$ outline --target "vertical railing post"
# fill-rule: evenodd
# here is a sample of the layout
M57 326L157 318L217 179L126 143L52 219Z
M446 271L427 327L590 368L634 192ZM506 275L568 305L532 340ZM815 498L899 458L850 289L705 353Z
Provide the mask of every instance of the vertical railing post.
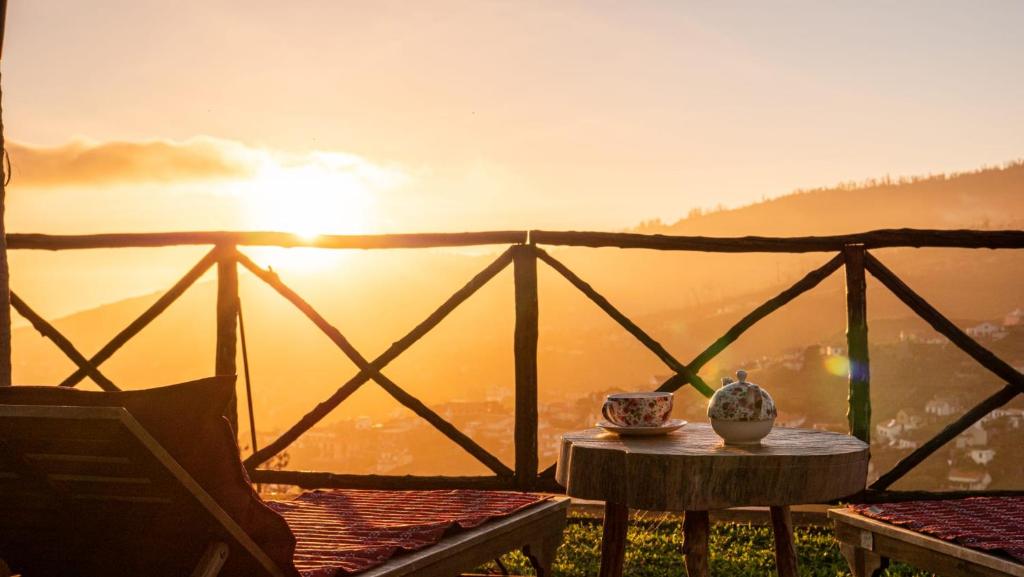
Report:
M849 365L849 380L848 417L850 434L866 442L870 442L871 412L866 291L865 260L866 251L863 244L851 244L844 246L843 253L845 262L847 309L847 341Z
M217 268L217 306L215 375L235 375L237 371L236 353L237 347L237 323L239 303L237 265L237 261L234 256L236 249L232 244L221 247ZM238 431L238 418L237 395L233 393L225 412L236 436Z
M522 490L530 490L536 482L538 473L538 382L537 359L539 310L538 305L536 251L532 244L513 246L514 285L515 289L515 327L514 340L515 384L515 463L516 487Z

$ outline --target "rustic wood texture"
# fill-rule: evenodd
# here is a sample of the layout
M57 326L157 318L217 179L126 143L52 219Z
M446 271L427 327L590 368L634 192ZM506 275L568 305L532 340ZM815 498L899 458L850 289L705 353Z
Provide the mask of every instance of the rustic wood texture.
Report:
M123 407L0 406L0 427L5 440L1 462L13 467L14 481L30 480L45 500L45 513L31 517L38 523L31 529L47 540L60 533L61 555L83 550L79 545L89 544L89 550L110 553L110 536L136 537L177 536L164 542L155 542L147 554L170 563L188 563L181 555L198 546L193 566L205 543L194 536L225 540L234 555L251 557L263 575L284 576L282 572L238 525L152 437ZM0 542L9 543L13 539L31 537L23 532L0 523ZM69 454L63 440L93 440L92 448ZM0 490L0 503L23 506L17 491ZM0 516L0 520L26 517L26 513Z
M872 484L872 489L886 489L942 446L970 427L991 411L1004 405L1024 390L1024 375L969 336L908 286L876 258L868 254L865 263L867 270L909 307L938 332L944 336L988 370L1007 381L1007 385L978 404L899 462L889 471Z
M691 384L706 397L710 397L714 392L696 373L673 357L663 346L617 309L588 283L584 281L562 263L539 248L537 252L538 257L551 267L558 272L635 338L658 357L667 366L678 374L683 382Z
M683 550L687 572L687 577L707 577L709 573L709 563L710 559L709 550L710 521L708 511L687 511L684 516L683 527Z
M239 252L238 261L295 306L321 330L360 370L364 371L390 395L401 404L431 424L440 432L500 476L512 474L512 470L503 464L500 460L435 412L383 374L379 369L362 356L337 328L331 324L300 296L282 282L276 274L262 269Z
M7 172L0 162L0 386L8 386L12 385L11 317L10 280L8 254L8 244L5 219L6 205ZM2 55L6 24L7 0L0 0L0 55ZM0 155L6 157L5 139L2 106L2 82L0 82Z
M550 565L545 558L547 553L557 546L561 541L569 503L566 498L555 498L547 502L530 507L503 519L494 520L478 527L446 537L436 544L418 551L393 557L381 565L359 574L362 577L451 577L469 571L486 562L518 548L525 548L528 558L535 558L546 566L539 567L538 576L550 577Z
M518 489L530 490L538 477L538 373L537 360L539 309L537 282L537 252L533 245L517 245L512 248L515 301L514 354L515 380L515 419L514 432L515 454L515 472Z
M633 508L664 511L705 510L754 505L762 506L825 502L848 496L864 489L868 463L868 445L852 437L832 432L777 427L757 446L728 446L705 424L690 424L675 432L661 437L636 438L620 437L597 428L563 435L556 478L570 496L586 499L610 500Z
M11 291L10 298L12 307L34 327L42 336L51 340L59 350L63 353L81 369L86 371L88 376L101 388L106 391L115 391L120 389L87 360L84 356L64 335L32 309L17 295Z
M152 305L89 359L89 366L98 367L115 353L119 349L157 317L179 297L217 261L219 250L215 248L208 253L163 295ZM87 375L87 371L80 368L61 382L59 386L72 387L81 381Z
M54 235L31 233L11 233L6 235L8 249L62 250L79 249L229 244L243 246L265 246L372 249L383 248L416 248L525 243L528 239L537 244L575 246L634 248L712 252L774 252L778 253L839 252L846 244L859 243L870 249L893 247L930 247L1012 249L1024 248L1024 231L1010 230L998 231L907 229L884 229L848 235L798 237L718 237L651 235L627 233L566 231L503 231L366 235L324 235L311 239L290 233L217 231L156 233L131 233L80 235Z
M986 577L1005 576L1024 577L1024 565L1011 560L971 549L890 524L865 517L847 509L831 509L828 516L835 522L837 539L849 549L860 549L858 560L865 557L863 551L878 557L897 560L940 575L963 577ZM866 561L870 564L873 556L868 555Z
M873 552L845 542L840 542L839 545L841 553L849 566L851 571L852 577L881 577L885 569L887 569L889 560L880 556Z
M843 248L846 276L847 323L847 339L849 366L849 377L848 418L850 434L866 442L870 442L871 420L870 382L867 312L867 290L865 272L865 262L866 252L863 245L848 245Z
M9 248L16 249L59 250L135 247L154 247L192 245L215 245L304 247L340 249L428 248L522 243L527 241L527 231L501 231L364 235L321 235L311 238L291 233L280 232L199 231L194 232L144 233L125 233L84 235L10 234L6 236Z
M623 573L626 540L628 525L629 510L627 506L608 501L605 506L600 564L599 577L621 577Z
M255 469L249 473L254 483L291 485L306 489L324 488L375 489L406 490L419 489L459 489L510 490L515 488L515 477L511 475L502 477L490 476L400 476L341 474L328 472Z
M252 385L245 327L244 322L244 317L240 300L238 301L238 309L239 343L241 347L243 366L243 372L246 395L247 409L250 433L251 450L255 453L259 449L257 440L254 403L252 391Z
M886 503L926 500L953 500L979 496L1002 497L1019 497L1024 496L1024 490L1011 490L941 491L903 490L894 491L886 490L879 490L870 488L844 499L843 502L859 504Z
M873 255L867 254L865 261L866 269L905 304L934 329L988 370L1002 379L1018 387L1019 391L1024 392L1024 375L965 333L907 285Z
M777 572L780 577L798 577L797 559L794 542L792 517L788 506L772 506L770 510L775 548Z
M813 252L840 252L847 244L862 244L868 249L891 247L1004 248L1024 248L1024 231L1015 230L995 231L904 229L884 229L855 234L827 236L793 237L763 237L759 236L725 237L681 236L604 232L552 231L530 230L530 239L537 244L594 247L608 247L731 253L746 252L796 253Z
M758 307L735 324L721 337L704 350L686 365L691 371L696 373L705 365L736 340L752 326L773 312L781 308L800 295L814 288L841 267L843 263L842 255L837 255L822 266L810 272L792 286ZM657 390L665 392L676 390L685 383L685 377L678 374L667 379Z
M237 375L237 326L239 307L239 295L237 265L235 258L236 252L233 247L220 248L217 266L216 338L216 346L214 375ZM225 416L228 420L237 438L238 431L238 417L237 394L234 390L225 409Z
M402 338L396 341L370 364L361 370L326 400L320 403L277 439L245 460L246 467L252 470L286 448L302 434L322 419L372 377L438 324L457 307L511 263L512 259L511 250L506 250L489 265L458 290L437 309ZM239 262L259 277L265 280L270 279L279 285L283 286L274 274L259 267L244 255L240 253ZM300 302L305 303L290 291L286 290L283 294L292 295ZM511 475L512 471L502 465L507 474Z

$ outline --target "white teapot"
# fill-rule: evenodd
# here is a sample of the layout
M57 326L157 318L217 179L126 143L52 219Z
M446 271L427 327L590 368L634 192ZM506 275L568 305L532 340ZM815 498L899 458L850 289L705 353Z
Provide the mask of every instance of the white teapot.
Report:
M728 444L756 444L771 431L777 412L776 406L771 396L762 388L755 384L746 381L747 374L746 370L738 370L736 382L729 377L723 378L723 387L717 390L709 401L708 414L713 429Z

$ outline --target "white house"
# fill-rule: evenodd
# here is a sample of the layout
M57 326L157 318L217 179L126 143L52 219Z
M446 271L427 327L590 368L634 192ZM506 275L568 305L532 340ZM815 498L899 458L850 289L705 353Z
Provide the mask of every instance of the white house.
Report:
M994 458L996 451L990 448L976 448L969 451L968 455L977 465L987 465Z
M980 423L976 423L956 437L956 448L963 449L969 447L983 447L987 445L988 438L988 434Z
M991 483L992 479L989 473L984 470L951 469L947 477L950 483L957 489L976 490L985 490Z
M885 423L876 424L876 433L879 438L891 443L897 439L903 430L903 426L897 422L894 418Z
M1005 336L1006 334L1002 327L993 323L987 322L982 323L966 329L966 333L970 336L977 338L998 338L1001 336Z
M1018 308L1004 315L1003 326L1009 327L1012 326L1018 326L1024 323L1024 310Z
M962 407L959 402L946 398L934 397L925 404L925 412L936 416L943 417L955 414L961 411Z

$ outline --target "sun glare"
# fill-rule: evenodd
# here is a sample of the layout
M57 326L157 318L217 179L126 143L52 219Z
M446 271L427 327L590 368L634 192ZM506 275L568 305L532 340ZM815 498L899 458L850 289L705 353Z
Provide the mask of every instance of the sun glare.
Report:
M308 239L324 234L364 234L373 229L372 194L358 178L352 175L338 172L315 164L294 167L266 166L251 181L244 198L250 226L256 229L291 232Z
M297 158L262 157L251 177L233 184L230 191L239 199L245 225L251 230L290 232L310 241L321 235L367 234L377 230L376 194L397 180L385 171L349 156L327 153L313 153ZM262 248L250 252L260 260L277 268L291 268L303 270L322 267L343 257L345 251L335 250Z

